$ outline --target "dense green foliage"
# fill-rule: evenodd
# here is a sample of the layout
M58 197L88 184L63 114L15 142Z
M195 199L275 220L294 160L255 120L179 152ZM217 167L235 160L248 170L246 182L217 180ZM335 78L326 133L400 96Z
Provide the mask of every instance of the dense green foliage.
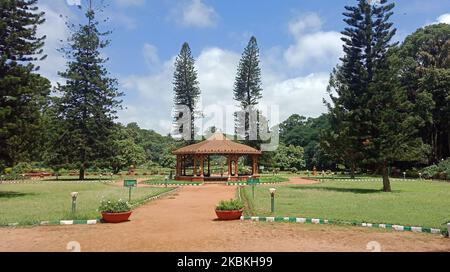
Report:
M328 116L324 114L317 118L308 118L294 114L287 119L287 120L280 124L280 141L285 145L289 146L291 145L301 147L304 149L303 156L305 162L304 166L298 169L302 169L306 166L307 169L312 169L316 167L320 169L331 169L335 167L335 163L320 145L322 131L328 131L330 127Z
M36 34L38 26L44 23L44 13L38 11L37 0L0 0L0 7L0 136L0 172L4 167L14 165L21 161L28 160L37 154L39 133L42 127L42 118L40 110L45 104L50 90L50 82L36 73L37 68L33 63L46 57L41 53L45 37L40 37Z
M110 32L99 32L99 24L95 18L95 11L88 7L86 14L87 23L78 26L68 41L68 47L63 49L68 59L67 70L59 74L66 81L62 84L58 84L57 90L61 93L58 116L61 120L61 133L55 148L68 162L78 166L80 170L80 180L84 179L84 171L91 163L96 161L107 160L113 156L113 147L118 143L113 141L115 113L120 107L121 101L117 99L121 94L117 88L117 80L110 77L104 65L106 61L101 55L101 50L108 46L109 41L101 38Z
M399 59L392 51L393 46L390 42L396 31L391 22L389 22L395 4L384 0L372 5L365 0L359 0L357 6L351 7L345 7L347 11L344 14L347 26L343 32L344 50L344 56L341 63L332 74L329 91L332 102L328 104L332 127L329 137L329 151L338 146L335 154L337 158L350 161L354 169L355 164L362 162L368 165L373 165L381 170L383 175L383 187L385 191L391 191L389 180L389 167L394 161L409 160L415 160L419 158L422 145L421 140L416 133L422 121L413 110L413 106L401 85L399 77L400 71Z
M232 199L228 201L222 201L217 205L216 210L223 211L236 211L240 210L244 208L244 204L241 201Z
M430 162L435 163L450 156L450 25L446 24L437 24L424 27L407 37L402 45L398 54L402 61L402 69L404 72L402 82L406 89L410 100L415 104L415 111L421 114L426 122L424 127L421 130L421 135L424 141L432 147L429 157Z
M100 205L98 209L99 212L108 213L121 213L128 212L132 209L129 203L121 199L117 200L113 199L103 199L100 204Z
M446 160L442 160L439 164L435 164L430 166L423 169L423 177L429 179L435 178L436 179L449 179L450 181L450 158Z

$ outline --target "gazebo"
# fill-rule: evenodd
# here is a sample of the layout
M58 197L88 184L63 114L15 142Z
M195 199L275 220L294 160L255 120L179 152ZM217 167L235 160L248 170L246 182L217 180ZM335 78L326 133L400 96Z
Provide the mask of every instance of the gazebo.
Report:
M234 181L247 180L250 175L239 175L239 169L238 162L241 157L248 156L252 158L252 177L259 177L258 159L262 154L262 152L254 148L242 144L236 143L227 138L223 133L216 133L208 139L202 142L179 149L173 152L177 159L176 170L176 180L183 181L201 182L204 181ZM215 155L224 156L227 160L228 171L219 176L214 176L211 172L210 157ZM193 171L192 175L186 175L187 160L193 161ZM205 168L205 162L207 165Z

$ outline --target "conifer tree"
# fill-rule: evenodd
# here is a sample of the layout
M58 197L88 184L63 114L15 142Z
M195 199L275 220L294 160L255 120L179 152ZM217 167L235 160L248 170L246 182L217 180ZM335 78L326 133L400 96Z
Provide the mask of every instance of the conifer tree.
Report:
M252 36L247 46L244 51L240 61L234 86L234 98L239 104L241 111L235 114L235 128L236 132L243 131L245 140L248 145L250 140L258 140L256 139L250 139L251 135L257 137L258 121L258 117L259 113L256 108L262 96L261 70L259 64L259 50L256 38Z
M35 72L40 68L33 64L45 58L42 48L44 44L45 36L39 37L36 32L38 26L44 23L44 13L39 11L36 0L0 0L0 130L0 169L5 166L12 166L21 161L29 160L32 152L36 147L37 141L36 137L41 127L41 109L46 102L50 88L50 82Z
M404 90L399 85L398 79L399 71L396 59L389 57L389 51L396 46L390 41L397 31L389 21L395 4L384 0L376 1L358 0L358 4L353 7L346 6L344 15L347 26L343 32L344 50L344 56L341 63L332 75L329 90L332 102L328 104L331 120L336 123L333 126L334 139L341 139L341 147L347 150L342 154L353 154L352 161L362 161L369 165L374 165L383 172L383 191L391 191L388 169L391 163L397 160L412 160L417 154L417 148L423 148L415 135L421 119L413 115Z
M174 99L175 107L175 124L178 128L178 132L188 138L191 143L195 140L195 120L197 112L196 108L199 97L201 93L197 76L197 72L195 69L195 61L193 57L188 43L184 43L179 54L176 59L174 77L174 91L175 95ZM184 111L183 107L186 107L189 111L190 116L186 116L187 112ZM188 122L181 122L185 117Z
M120 107L121 101L117 99L122 95L117 89L117 80L111 77L104 65L107 60L101 56L101 50L108 46L110 41L103 38L111 32L101 32L91 1L89 1L89 6L86 11L85 15L87 22L76 27L68 42L68 47L63 49L68 59L67 70L59 74L65 79L65 84L60 84L57 89L62 95L60 102L60 116L63 121L63 132L58 143L58 154L68 159L68 163L75 165L80 169L79 177L82 181L85 176L85 169L97 162L107 161L114 154L112 149L114 138L114 121L116 117L116 112Z

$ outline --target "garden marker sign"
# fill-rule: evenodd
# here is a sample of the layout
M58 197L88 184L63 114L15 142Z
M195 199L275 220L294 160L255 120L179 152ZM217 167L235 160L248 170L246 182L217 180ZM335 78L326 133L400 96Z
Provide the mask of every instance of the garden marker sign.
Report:
M124 186L125 188L129 188L129 202L131 202L131 194L132 188L137 187L137 180L124 180Z
M252 177L250 177L247 183L250 186L252 186L252 194L254 200L255 197L255 186L260 184L260 180Z

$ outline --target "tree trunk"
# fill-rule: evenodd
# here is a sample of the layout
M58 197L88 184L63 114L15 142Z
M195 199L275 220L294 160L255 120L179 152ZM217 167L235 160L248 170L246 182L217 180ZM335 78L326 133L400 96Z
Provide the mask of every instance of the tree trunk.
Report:
M383 191L386 192L391 192L391 188L389 176L388 165L386 161L383 164Z
M351 179L355 179L355 175L356 167L355 162L352 162L351 165L351 171L350 175Z
M83 181L84 179L85 181L85 167L83 163L80 168L79 175L79 180Z

